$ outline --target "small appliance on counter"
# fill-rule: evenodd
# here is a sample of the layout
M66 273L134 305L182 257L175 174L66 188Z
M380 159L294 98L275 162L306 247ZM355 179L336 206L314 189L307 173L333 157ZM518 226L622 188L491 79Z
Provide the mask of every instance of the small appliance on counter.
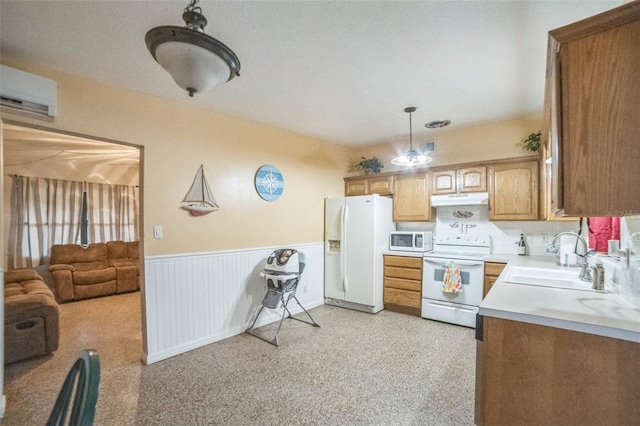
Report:
M401 231L394 231L390 233L389 244L389 249L395 251L402 251L425 252L432 250L432 232L429 231L425 232L415 232L409 231L405 232Z

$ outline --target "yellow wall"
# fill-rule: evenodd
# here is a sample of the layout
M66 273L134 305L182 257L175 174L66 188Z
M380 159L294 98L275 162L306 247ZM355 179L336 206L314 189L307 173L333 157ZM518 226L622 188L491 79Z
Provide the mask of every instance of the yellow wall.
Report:
M322 241L324 224L323 207L324 197L343 195L343 178L349 167L350 149L324 141L243 119L203 110L80 78L35 65L3 58L3 64L55 80L58 85L58 115L52 124L5 113L1 117L13 123L29 123L47 128L118 141L143 147L142 162L145 255L204 252L231 249L285 245ZM206 216L195 218L179 208L201 162L221 209ZM284 194L273 203L262 200L254 189L254 180L257 169L264 164L271 164L279 168L285 179ZM163 226L164 239L153 239L153 225ZM214 91L206 96L216 96Z
M429 140L436 140L436 151L432 154L433 160L427 167L441 166L461 163L527 156L539 155L523 149L523 141L532 133L536 132L542 128L542 114L533 116L516 118L460 128L453 127L449 129L431 130L416 137L414 134L414 148L418 148L420 143ZM408 136L406 139L359 148L351 160L352 164L357 163L362 155L368 158L374 155L383 162L384 166L383 172L387 172L407 169L390 163L391 159L405 152L409 146Z
M384 172L403 169L389 163L391 159L408 148L408 139L352 149L263 124L156 98L83 79L32 64L4 58L3 64L53 79L58 82L58 116L53 124L4 113L2 119L132 144L143 147L143 190L145 255L201 252L321 241L323 237L323 198L343 194L343 176L348 175L360 156L377 156L385 165ZM429 167L469 162L535 155L522 149L522 140L542 127L542 115L536 115L473 126L432 131L416 135L414 145L433 138L438 144ZM201 162L221 210L195 219L179 207ZM275 202L263 202L254 189L255 171L264 164L276 165L284 174L285 188L283 196ZM163 226L164 239L153 239L153 225ZM206 96L215 96L215 90Z

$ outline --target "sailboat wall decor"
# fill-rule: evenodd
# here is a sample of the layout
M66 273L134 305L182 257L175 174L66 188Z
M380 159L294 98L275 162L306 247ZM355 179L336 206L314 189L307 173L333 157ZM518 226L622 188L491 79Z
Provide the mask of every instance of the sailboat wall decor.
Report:
M192 216L203 216L219 209L220 208L205 177L202 164L201 164L196 174L193 182L182 203L190 203L181 207L189 211Z

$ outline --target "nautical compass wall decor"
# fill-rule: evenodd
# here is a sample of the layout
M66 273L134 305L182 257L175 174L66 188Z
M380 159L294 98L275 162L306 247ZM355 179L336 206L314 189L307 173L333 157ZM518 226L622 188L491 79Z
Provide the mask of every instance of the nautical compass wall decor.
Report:
M282 173L274 166L270 165L264 165L258 169L255 179L255 186L260 197L267 201L274 201L282 195L284 187L284 181Z

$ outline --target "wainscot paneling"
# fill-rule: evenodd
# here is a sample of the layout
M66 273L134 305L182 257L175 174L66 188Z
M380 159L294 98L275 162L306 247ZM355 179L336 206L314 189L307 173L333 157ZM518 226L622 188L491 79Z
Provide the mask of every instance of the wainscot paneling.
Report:
M145 257L145 287L143 292L146 306L145 313L147 328L147 348L142 359L147 365L244 332L256 315L266 291L266 281L258 275L263 270L265 260L272 251L279 247L205 253L153 256ZM305 254L306 266L297 290L296 296L307 310L324 304L324 247L322 243L287 246ZM264 325L280 319L281 310L265 309L257 325ZM293 315L302 311L294 299L288 306Z

